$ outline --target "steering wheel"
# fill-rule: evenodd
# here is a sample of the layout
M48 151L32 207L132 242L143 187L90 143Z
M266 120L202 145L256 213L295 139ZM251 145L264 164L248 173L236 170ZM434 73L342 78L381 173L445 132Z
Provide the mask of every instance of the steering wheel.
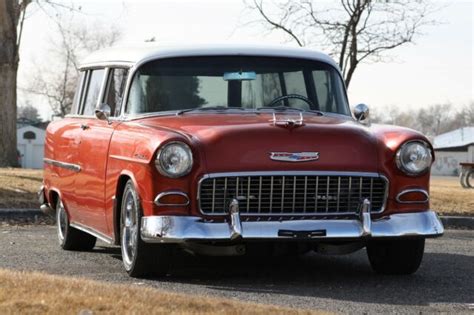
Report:
M283 95L276 98L270 102L267 106L268 107L274 107L275 105L276 104L282 101L289 99L297 99L301 100L305 102L309 105L311 109L316 107L314 105L307 97L297 94L289 94L287 95Z

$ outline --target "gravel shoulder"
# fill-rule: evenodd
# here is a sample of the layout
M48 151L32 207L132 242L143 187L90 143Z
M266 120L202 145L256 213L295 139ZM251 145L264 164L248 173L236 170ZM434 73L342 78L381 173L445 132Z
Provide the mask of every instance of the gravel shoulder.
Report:
M92 252L67 252L60 250L56 240L55 229L51 226L12 226L4 224L0 228L0 268L45 272L53 274L75 276L115 283L138 284L185 294L224 297L238 300L308 309L314 309L345 313L431 313L435 312L460 313L472 313L468 304L474 303L472 288L474 280L474 231L447 231L444 237L428 240L424 261L419 271L414 276L382 276L374 274L371 270L364 251L344 256L326 256L311 254L300 257L286 257L272 259L197 257L181 253L177 254L172 270L168 276L158 279L140 280L129 278L122 268L119 248L100 243Z

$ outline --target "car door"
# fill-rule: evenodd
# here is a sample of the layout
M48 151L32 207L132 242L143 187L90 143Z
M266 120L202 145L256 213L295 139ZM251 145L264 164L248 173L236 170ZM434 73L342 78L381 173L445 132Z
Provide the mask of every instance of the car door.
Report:
M86 72L80 71L79 77L70 114L61 120L56 120L48 126L45 142L44 161L46 165L44 169L45 177L50 179L49 185L60 192L62 200L71 217L75 217L75 179L80 170L78 159L80 139L80 119L77 119L78 109L80 106L82 98L83 87L86 81ZM45 175L50 172L49 176Z
M106 172L109 146L111 138L115 128L119 123L113 116L115 112L115 104L109 94L113 94L114 78L117 71L113 69L93 69L91 72L89 85L83 110L83 126L81 134L81 142L79 148L79 163L81 167L81 175L77 177L76 185L83 215L81 223L98 232L107 235L109 234L105 218L105 202L104 198L105 194ZM111 117L109 121L96 119L94 112L97 105L106 102L111 108Z

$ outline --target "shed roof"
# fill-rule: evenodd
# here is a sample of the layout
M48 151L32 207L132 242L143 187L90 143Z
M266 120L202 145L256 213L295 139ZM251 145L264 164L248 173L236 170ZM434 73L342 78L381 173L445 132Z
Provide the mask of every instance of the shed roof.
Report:
M448 148L463 147L474 143L474 127L466 127L458 129L436 136L433 141L434 149L441 149Z

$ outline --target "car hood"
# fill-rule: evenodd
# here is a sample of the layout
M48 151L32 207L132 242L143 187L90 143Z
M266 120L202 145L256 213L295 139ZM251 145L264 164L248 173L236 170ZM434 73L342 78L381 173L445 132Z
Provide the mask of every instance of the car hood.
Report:
M202 114L186 113L180 116L170 116L154 117L143 119L140 124L161 130L166 129L187 139L207 172L277 171L281 170L290 171L343 171L376 172L378 167L377 156L377 142L369 128L353 121L351 117L336 115L319 116L315 114L304 114L302 126L283 126L277 125L287 120L299 120L299 114L277 114L277 124L274 124L272 113L251 114ZM274 160L270 158L271 154L276 152L298 153L303 152L319 152L318 160L293 162Z

